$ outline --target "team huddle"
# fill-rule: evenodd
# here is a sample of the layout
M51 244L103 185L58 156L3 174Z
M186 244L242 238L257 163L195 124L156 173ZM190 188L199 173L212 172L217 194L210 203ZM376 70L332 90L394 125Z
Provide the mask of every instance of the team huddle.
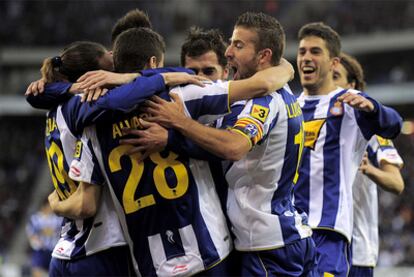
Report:
M340 36L325 23L309 23L300 28L297 66L303 91L297 98L286 84L294 77L293 67L283 57L285 34L277 19L265 14L248 12L238 17L228 46L218 30L191 29L181 49L181 67L163 67L165 47L163 37L154 31L146 14L134 9L118 20L112 31L112 52L97 43L85 41L73 42L60 55L44 60L41 80L29 84L27 100L33 107L47 110L45 139L46 155L55 190L49 195L49 203L55 213L64 217L60 238L53 251L49 271L52 276L372 276L378 253L377 206L377 185L399 194L404 186L399 170L403 163L391 141L401 131L401 119L397 112L365 94L362 68L355 59L341 52Z

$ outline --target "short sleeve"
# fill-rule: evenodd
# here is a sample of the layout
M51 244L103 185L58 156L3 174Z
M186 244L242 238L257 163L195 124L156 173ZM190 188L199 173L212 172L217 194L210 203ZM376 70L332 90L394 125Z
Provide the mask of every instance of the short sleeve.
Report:
M393 142L391 140L383 138L379 136L375 136L374 146L377 152L376 153L377 160L378 164L381 164L381 162L386 162L390 164L396 165L397 167L402 168L403 164L403 161L397 150L394 146Z
M78 139L76 143L76 147L73 159L70 166L69 177L74 180L80 182L84 182L89 183L95 185L102 185L104 182L104 178L91 144L91 141L86 137L88 136L83 135L82 138Z
M228 82L210 82L204 87L189 85L181 87L175 87L169 92L178 94L184 102L188 115L192 118L197 120L204 125L212 122L230 112L228 88Z
M253 99L248 101L242 111L239 115L236 122L232 128L233 130L238 132L242 134L248 138L251 142L253 146L260 142L269 132L276 122L278 116L278 112L277 105L272 105L272 102L276 100L272 95L262 97Z

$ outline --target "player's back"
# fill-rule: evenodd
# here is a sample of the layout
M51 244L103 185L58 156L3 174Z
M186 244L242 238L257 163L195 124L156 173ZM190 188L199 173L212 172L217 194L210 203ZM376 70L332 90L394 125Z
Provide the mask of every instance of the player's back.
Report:
M246 106L235 125L238 129L250 132L252 143L256 144L252 149L242 160L234 162L226 174L226 178L229 184L228 211L237 238L235 243L238 250L257 250L282 246L299 239L310 236L310 229L306 224L306 216L299 214L293 206L292 200L293 186L297 178L297 170L299 165L303 140L302 114L295 97L287 86L268 96L254 99L247 102Z
M65 217L62 224L61 236L53 251L53 256L60 259L73 259L83 257L109 248L114 246L125 245L126 243L120 231L120 227L116 215L112 210L113 205L108 193L104 188L97 213L94 217L81 220L74 220ZM65 200L76 191L78 184L69 177L70 165L74 157L80 155L81 147L81 143L77 142L77 138L73 133L73 129L70 125L70 115L65 112L67 106L79 101L81 97L73 97L69 101L50 110L47 115L46 124L45 144L48 163L53 184L61 200Z
M94 126L85 129L84 143L91 141L94 151L104 173L112 188L114 198L118 200L116 207L118 212L126 223L128 231L127 237L132 243L134 256L141 274L147 276L158 276L171 275L188 276L213 266L226 257L231 249L231 240L217 194L214 187L214 183L206 162L193 160L186 156L177 154L167 149L161 152L152 154L142 162L138 162L139 154L127 155L132 146L120 144L119 140L125 138L122 133L122 128L140 128L139 118L143 116L138 110L128 113L113 112L105 122L99 122ZM162 97L168 97L166 91Z

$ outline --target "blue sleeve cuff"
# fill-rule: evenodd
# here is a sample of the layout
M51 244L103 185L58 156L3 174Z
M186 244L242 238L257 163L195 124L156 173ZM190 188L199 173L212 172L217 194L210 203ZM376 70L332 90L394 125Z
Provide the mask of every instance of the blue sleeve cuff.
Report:
M28 95L25 100L33 107L39 109L44 109L49 110L58 105L67 101L67 100L73 96L68 92L73 83L62 82L52 83L46 85L43 93L36 96L32 95Z

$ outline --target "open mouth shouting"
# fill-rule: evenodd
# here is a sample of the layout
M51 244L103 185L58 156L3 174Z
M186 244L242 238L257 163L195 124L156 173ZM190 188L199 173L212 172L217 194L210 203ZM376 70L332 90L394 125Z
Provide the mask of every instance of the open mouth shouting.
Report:
M303 65L301 68L302 75L305 80L309 80L313 78L315 76L316 68L316 67L306 64L308 65Z

